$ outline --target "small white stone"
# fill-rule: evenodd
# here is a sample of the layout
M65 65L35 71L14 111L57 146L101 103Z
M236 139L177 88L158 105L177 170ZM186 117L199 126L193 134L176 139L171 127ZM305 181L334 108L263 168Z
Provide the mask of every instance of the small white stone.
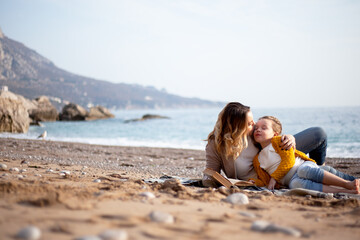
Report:
M40 239L41 235L41 233L40 229L34 226L28 226L22 229L17 233L16 238L28 240L35 240Z
M295 237L299 237L301 236L301 232L293 228L280 226L269 222L259 220L252 223L251 230L255 231L264 232L281 232Z
M10 175L8 173L4 173L3 172L2 177L6 177Z
M0 163L0 170L7 170L7 165L2 163Z
M94 180L93 181L93 182L98 183L102 182L101 181L101 179L96 179Z
M84 172L81 172L81 175L86 175L88 173Z
M143 192L139 194L139 195L148 199L152 199L156 198L154 194L150 192Z
M21 169L19 172L21 173L26 172L27 172L27 169Z
M225 201L235 205L238 205L249 204L249 200L247 196L248 195L246 195L242 193L236 193L229 195L225 200Z
M107 230L99 234L99 237L103 240L126 240L128 239L128 235L126 231L120 230Z
M25 178L25 176L23 175L18 174L20 175L16 175L17 178L21 180L21 179Z
M82 236L75 239L76 240L102 240L100 237L96 236Z
M53 173L55 171L53 169L49 169L45 172L49 173Z
M149 216L151 220L151 221L161 223L167 223L171 224L174 223L174 217L171 215L167 213L158 211L154 211L150 213Z
M263 231L271 224L268 222L259 220L254 222L253 223L251 227L251 230L258 231Z
M256 214L254 214L249 212L241 211L243 212L239 212L239 214L245 217L252 218L256 218L257 217Z
M10 168L9 171L12 172L19 172L19 169L15 167L14 168Z
M35 174L36 177L42 177L42 175L40 174Z
M70 175L71 173L71 172L67 170L62 170L64 171L59 172L65 174L66 175Z

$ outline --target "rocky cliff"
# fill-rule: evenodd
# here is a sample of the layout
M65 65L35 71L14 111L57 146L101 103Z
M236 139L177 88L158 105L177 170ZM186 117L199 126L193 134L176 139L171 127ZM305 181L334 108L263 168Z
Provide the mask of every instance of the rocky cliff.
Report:
M147 87L120 83L116 84L105 81L98 80L73 74L57 67L49 60L20 43L5 36L0 29L0 85L7 85L14 93L22 95L27 98L33 99L39 96L48 96L59 111L66 103L72 102L84 106L89 106L100 105L109 108L150 108L181 107L203 107L223 105L223 103L212 102L195 98L186 98L160 91L152 87Z

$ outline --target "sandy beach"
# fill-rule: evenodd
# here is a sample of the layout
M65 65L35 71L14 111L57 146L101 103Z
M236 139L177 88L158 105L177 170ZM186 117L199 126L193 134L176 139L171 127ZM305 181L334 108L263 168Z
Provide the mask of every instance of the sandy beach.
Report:
M176 179L160 182L149 181L166 175L191 179L200 179L205 166L205 152L196 150L134 147L105 146L42 140L28 140L0 138L0 164L5 164L0 174L0 239L14 239L20 230L30 225L35 226L41 231L41 239L95 239L110 230L121 231L118 238L106 238L102 235L102 239L232 239L290 239L294 238L325 239L360 239L360 199L350 197L325 199L307 196L276 196L269 192L248 191L241 189L225 190L186 186ZM360 178L360 159L336 158L328 158L326 164ZM249 200L248 204L237 205L223 201L227 196L234 192L245 194ZM254 223L265 222L284 230L263 232L254 230Z

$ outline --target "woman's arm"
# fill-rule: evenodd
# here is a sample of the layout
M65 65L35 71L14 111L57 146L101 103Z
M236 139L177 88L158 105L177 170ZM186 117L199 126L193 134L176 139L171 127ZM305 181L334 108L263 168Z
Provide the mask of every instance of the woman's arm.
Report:
M207 145L206 146L206 168L208 168L220 173L222 164L221 163L221 159L219 155L216 150L215 145L213 141L209 140ZM209 176L205 174L204 173L202 180L202 182L203 186L208 187L213 187L211 188L217 187L216 181L214 180Z
M290 150L291 148L296 149L296 141L294 136L292 135L286 134L288 135L282 135L281 140L281 141L280 145L281 149Z
M222 161L217 151L213 140L210 140L206 146L205 153L206 151L206 168L209 168L219 173L220 173L222 166Z

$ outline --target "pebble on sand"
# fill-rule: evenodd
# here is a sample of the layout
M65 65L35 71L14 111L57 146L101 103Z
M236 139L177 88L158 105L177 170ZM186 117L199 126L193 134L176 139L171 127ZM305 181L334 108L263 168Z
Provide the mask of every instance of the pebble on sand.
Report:
M61 174L70 175L71 173L71 172L67 170L63 170L59 173Z
M149 216L151 220L151 221L161 223L167 223L171 224L174 223L174 217L171 215L167 213L158 211L154 211L150 213Z
M126 231L120 230L107 230L99 234L99 237L103 240L126 240L128 239L128 235Z
M241 214L239 215L246 217L251 218L255 218L258 216L256 214L249 212L242 211L238 213Z
M2 171L7 170L7 165L2 163L0 163L0 170L4 170Z
M251 230L261 232L281 232L295 237L299 237L301 236L301 232L293 228L289 227L285 227L281 226L265 221L258 220L258 221L253 222L252 227L251 225Z
M41 233L40 229L35 226L28 226L24 228L23 228L16 234L16 238L20 239L29 240L35 240L40 239L41 235Z
M248 195L246 195L242 193L236 193L229 195L225 200L226 202L236 205L240 205L249 204L249 200L247 196Z
M102 240L100 237L96 236L82 236L80 237L74 239L76 240Z
M144 197L148 199L152 199L156 198L154 194L151 192L143 192L138 195Z
M9 171L12 172L19 172L19 169L15 167L14 168L10 168Z

